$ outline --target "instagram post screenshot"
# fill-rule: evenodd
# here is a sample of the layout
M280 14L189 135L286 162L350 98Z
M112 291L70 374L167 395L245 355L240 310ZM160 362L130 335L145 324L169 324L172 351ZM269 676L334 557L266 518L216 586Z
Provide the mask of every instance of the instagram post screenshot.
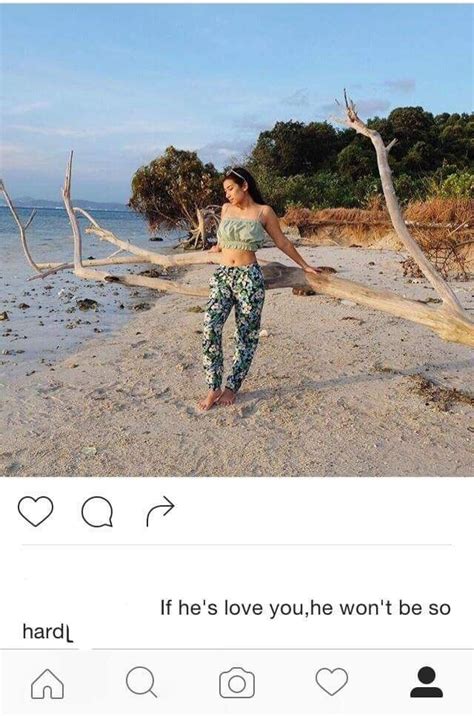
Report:
M246 2L2 3L0 18L0 715L310 716L472 716L474 712L474 219L473 7L471 3Z

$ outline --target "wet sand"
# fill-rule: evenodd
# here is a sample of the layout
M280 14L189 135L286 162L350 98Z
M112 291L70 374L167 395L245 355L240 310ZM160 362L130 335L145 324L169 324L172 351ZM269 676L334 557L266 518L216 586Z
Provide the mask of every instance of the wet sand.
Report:
M206 392L201 365L201 328L205 299L162 294L154 307L132 319L118 331L92 339L56 364L38 363L32 375L7 373L2 379L0 474L32 476L112 475L241 476L305 476L472 475L474 414L468 397L473 385L473 356L470 348L445 342L421 326L377 311L323 296L297 296L289 288L267 291L261 327L269 334L261 338L254 363L233 407L215 407L205 414L198 410L195 402ZM395 251L325 247L301 247L301 252L314 265L332 265L340 275L376 287L390 288L408 297L424 300L437 297L425 279L414 283L402 276L401 255ZM474 310L473 282L452 284L465 308ZM234 322L232 313L224 329L226 368L232 358ZM214 267L205 266L192 269L186 277L192 283L205 284ZM290 263L277 249L264 249L258 256Z

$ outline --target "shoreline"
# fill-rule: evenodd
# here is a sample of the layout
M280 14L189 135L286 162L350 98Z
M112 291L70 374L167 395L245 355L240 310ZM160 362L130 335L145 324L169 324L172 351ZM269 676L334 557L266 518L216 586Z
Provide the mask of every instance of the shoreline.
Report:
M449 404L434 397L420 380L468 395L472 381L472 353L467 347L445 342L421 326L362 306L324 296L295 296L290 289L267 290L261 326L269 335L261 338L250 372L233 406L212 408L207 414L196 409L196 401L206 392L200 351L202 312L206 299L161 293L150 310L136 315L118 330L94 338L52 366L41 366L35 374L14 378L5 384L2 435L7 436L0 452L0 475L254 476L430 475L465 476L472 472L472 405L453 399ZM299 250L312 265L333 265L341 275L371 286L388 288L413 298L424 299L436 296L427 281L408 282L399 266L400 253L379 249L353 249L328 246L299 246ZM465 308L474 308L473 281L452 284ZM232 355L234 320L231 315L224 328L224 353L227 366ZM185 277L192 283L205 283L215 266L195 266ZM292 263L276 249L264 249L257 256Z
M71 270L63 271L42 278L36 276L25 260L16 231L9 224L5 242L0 249L0 313L6 312L9 319L0 321L0 382L15 376L27 376L38 371L42 364L52 366L60 358L64 358L86 341L98 335L110 335L134 316L136 311L145 310L159 299L162 294L143 287L128 288L119 284L112 287L104 283L79 279ZM71 259L70 248L62 233L70 230L61 210L61 218L55 223L44 217L46 212L55 211L42 209L37 221L36 234L31 242L31 248L37 261L48 260L67 261ZM144 223L136 217L123 223L123 212L108 212L117 214L118 228L106 220L106 226L110 226L122 236L129 232L139 245L149 248L149 237L144 234ZM98 238L90 236L83 257L97 258L106 256L111 252ZM158 246L161 253L171 253L177 238L169 232ZM127 266L113 266L114 274L127 273ZM151 268L137 263L135 270L139 273Z
M107 295L107 287L101 284L80 286L80 279L73 277L65 280L63 288L46 284L50 289L23 291L18 298L4 300L1 307L9 316L8 320L1 320L0 327L2 349L0 353L0 382L16 378L26 377L40 371L42 367L53 367L57 362L64 360L82 345L100 335L105 339L133 319L136 310L148 310L145 306L153 306L162 296L145 288L132 292L115 290L116 298ZM79 309L78 302L92 301L97 304L89 309ZM42 301L37 308L35 304L38 299ZM20 307L26 303L26 310Z

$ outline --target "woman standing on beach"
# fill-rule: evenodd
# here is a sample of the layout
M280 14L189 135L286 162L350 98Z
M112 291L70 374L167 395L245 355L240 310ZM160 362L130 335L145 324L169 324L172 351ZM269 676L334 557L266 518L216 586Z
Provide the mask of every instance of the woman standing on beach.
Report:
M278 218L272 208L265 203L253 177L246 169L238 167L229 171L222 182L227 201L222 207L221 220L217 233L218 244L209 250L222 253L221 265L210 278L210 294L205 313L203 331L203 361L209 392L198 404L202 410L206 410L216 403L220 405L231 405L235 400L236 394L249 370L258 342L261 316L265 293L263 273L257 261L255 252L264 245L266 233L272 238L278 248L293 260L306 272L318 274L320 269L309 266L280 229ZM235 350L232 367L223 391L221 387L223 372L222 333L224 324L233 306L235 306L236 331L235 336Z

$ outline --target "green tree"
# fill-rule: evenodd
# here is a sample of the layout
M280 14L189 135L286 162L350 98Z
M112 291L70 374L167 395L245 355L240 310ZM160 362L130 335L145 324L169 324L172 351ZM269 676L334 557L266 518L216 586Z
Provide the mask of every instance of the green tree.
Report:
M338 154L336 162L338 170L342 176L348 179L355 180L365 177L371 177L376 175L377 171L376 157L374 152L370 153L364 142L358 138L346 147Z
M429 198L435 198L440 197L445 198L474 199L474 172L469 170L461 172L456 172L444 175L440 172L431 176L426 182L427 194Z
M251 154L250 170L255 172L255 166L259 166L263 170L282 176L287 177L299 174L310 174L325 166L329 161L334 160L338 150L338 136L336 130L326 122L312 122L306 125L301 122L287 121L289 122L277 122L273 128L261 133Z
M401 107L394 110L388 115L386 129L397 142L391 152L392 166L397 173L419 173L433 170L439 165L441 158L437 144L437 126L431 113L427 112L419 107Z
M445 121L440 124L439 140L440 148L444 160L457 165L458 169L469 168L473 169L474 155L474 115L465 114L448 115Z
M179 150L170 145L161 157L154 159L150 164L140 167L132 178L132 195L127 205L145 217L152 231L162 226L167 228L184 227L190 230L195 229L198 224L197 210L221 202L222 192L219 173L211 163L203 164L195 152Z

